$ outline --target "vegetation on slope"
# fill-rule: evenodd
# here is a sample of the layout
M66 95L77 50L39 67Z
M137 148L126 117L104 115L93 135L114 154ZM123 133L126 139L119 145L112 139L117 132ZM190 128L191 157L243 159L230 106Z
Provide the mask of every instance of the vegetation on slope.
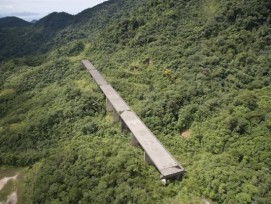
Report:
M27 28L25 38L31 40L27 51L13 57L22 44L15 44L10 52L1 47L2 59L0 74L1 87L0 98L0 165L28 166L28 172L25 183L25 203L113 203L194 203L204 203L204 198L216 203L268 203L271 199L270 189L271 185L271 140L271 109L270 62L271 41L270 28L271 18L270 14L271 4L268 0L237 1L233 0L221 1L214 0L166 1L132 1L112 0L71 18L70 26L64 22L65 26L54 32L46 26L39 33L46 38L34 38L32 32L39 26ZM121 94L187 171L182 181L173 182L165 188L158 181L159 176L154 167L148 166L142 161L142 150L130 146L130 138L128 134L120 132L117 124L113 124L104 107L104 98L79 61L85 58L91 60ZM189 130L193 133L187 138L180 137L184 130ZM34 47L42 44L41 48L37 49L37 54ZM15 36L21 35L10 31Z

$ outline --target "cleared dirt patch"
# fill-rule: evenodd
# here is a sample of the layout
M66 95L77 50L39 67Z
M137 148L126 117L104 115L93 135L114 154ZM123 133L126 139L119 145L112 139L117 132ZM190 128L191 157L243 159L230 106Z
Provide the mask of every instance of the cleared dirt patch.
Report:
M17 193L16 192L12 192L9 196L8 194L7 201L5 202L0 202L0 204L17 204Z
M23 190L22 186L24 173L23 168L17 168L4 166L0 166L0 204L15 204L20 203L21 198Z
M191 136L192 132L191 130L186 130L182 132L181 135L183 138L189 138Z
M206 199L203 199L204 204L211 204L211 202Z
M4 177L4 178L0 180L0 192L8 182L8 181L12 180L16 180L18 175L17 173L15 176L11 177Z

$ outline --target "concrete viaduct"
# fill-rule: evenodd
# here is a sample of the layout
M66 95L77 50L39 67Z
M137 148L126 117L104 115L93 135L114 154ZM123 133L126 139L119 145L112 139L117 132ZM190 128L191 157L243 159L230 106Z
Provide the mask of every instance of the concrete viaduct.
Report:
M184 169L176 160L166 149L144 123L131 109L122 98L115 90L103 77L97 69L87 60L82 60L83 65L85 66L92 77L106 97L106 110L113 113L113 122L120 122L122 132L125 129L129 130L131 134L132 146L141 146L144 151L144 159L146 163L150 164L155 166L160 173L160 177L161 181L165 184L168 179L179 179L182 175L184 173Z

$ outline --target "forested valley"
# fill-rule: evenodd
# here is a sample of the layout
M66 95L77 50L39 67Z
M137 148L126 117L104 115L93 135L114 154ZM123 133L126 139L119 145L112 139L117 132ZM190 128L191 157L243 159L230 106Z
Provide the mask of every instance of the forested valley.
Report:
M14 17L0 18L0 166L19 168L23 169L24 178L21 184L18 203L72 203L182 203L265 204L271 202L271 0L136 0L110 0L93 8L88 9L74 16L64 13L52 13L33 24ZM130 134L121 132L117 123L113 123L111 116L105 109L105 98L81 63L82 59L89 59L126 101L175 158L182 164L186 171L182 179L170 182L167 186L163 186L159 180L159 171L144 162L142 149L131 146ZM0 202L6 199L0 194Z

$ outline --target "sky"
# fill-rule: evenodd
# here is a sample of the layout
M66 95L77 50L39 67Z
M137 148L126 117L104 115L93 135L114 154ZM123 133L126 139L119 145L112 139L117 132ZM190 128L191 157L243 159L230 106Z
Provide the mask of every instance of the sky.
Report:
M33 20L37 20L53 12L60 12L64 11L70 14L76 14L88 8L90 8L107 0L0 0L0 18L8 16L15 16L23 19L29 21Z

